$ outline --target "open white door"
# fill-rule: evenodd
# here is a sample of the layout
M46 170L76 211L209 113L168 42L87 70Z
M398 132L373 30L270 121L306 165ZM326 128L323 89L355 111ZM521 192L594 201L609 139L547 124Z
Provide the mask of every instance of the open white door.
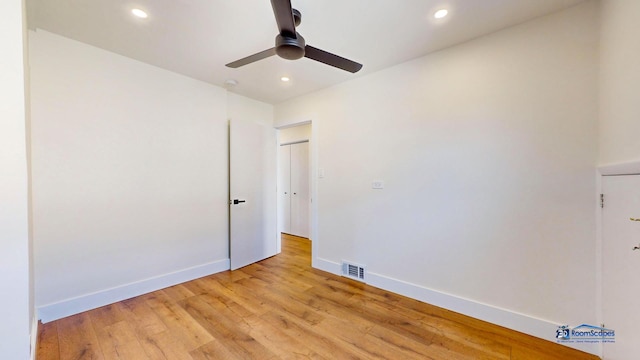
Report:
M277 230L276 215L277 209L276 176L276 130L265 125L249 121L232 119L230 123L229 147L230 151L230 260L231 270L237 269L277 254Z
M602 184L604 196L604 206L602 210L603 242L603 272L602 276L603 304L603 318L606 328L615 330L615 343L605 343L603 349L604 359L611 360L637 359L640 355L640 345L638 328L640 321L639 301L640 297L640 281L638 277L640 273L640 175L627 175L623 176L604 176Z

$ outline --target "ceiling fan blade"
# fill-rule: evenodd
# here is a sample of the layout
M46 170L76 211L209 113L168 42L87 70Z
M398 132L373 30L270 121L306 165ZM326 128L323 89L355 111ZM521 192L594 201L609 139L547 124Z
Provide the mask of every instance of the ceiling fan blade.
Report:
M276 20L279 31L281 35L289 37L296 38L296 33L294 21L293 16L293 12L290 0L271 0L273 10Z
M305 57L309 58L346 71L353 73L357 72L361 69L363 65L350 60L325 51L308 45L305 45Z
M228 67L236 68L255 62L266 58L272 56L276 54L275 47L270 49L266 50L235 61L225 65Z

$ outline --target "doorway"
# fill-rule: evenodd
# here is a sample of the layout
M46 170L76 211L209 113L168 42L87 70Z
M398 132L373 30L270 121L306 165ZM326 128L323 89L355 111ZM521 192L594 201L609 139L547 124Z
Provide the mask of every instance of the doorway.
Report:
M309 206L310 202L309 169L309 144L307 140L301 142L281 144L278 149L279 155L279 166L280 190L279 195L282 205L282 209L280 225L280 232L305 238L309 238Z
M278 232L306 238L310 238L311 231L310 227L311 201L310 152L311 124L307 123L301 125L280 129L278 137Z

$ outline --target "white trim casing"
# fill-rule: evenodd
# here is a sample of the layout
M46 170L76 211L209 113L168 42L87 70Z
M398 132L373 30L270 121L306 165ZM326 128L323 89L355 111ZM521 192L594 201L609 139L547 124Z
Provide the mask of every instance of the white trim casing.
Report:
M32 321L31 329L30 342L30 359L32 360L36 360L37 350L38 325L38 320L34 313L34 315Z
M601 175L605 176L610 175L629 175L640 174L640 160L636 160L638 161L633 161L621 163L610 164L598 166L598 169Z
M596 177L595 181L596 185L595 204L595 233L596 237L595 250L596 259L595 260L596 287L595 291L596 309L596 319L598 324L603 324L604 322L602 309L603 305L602 278L602 273L603 269L602 262L602 212L601 202L602 186L602 174L596 169ZM603 356L603 344L599 343L596 355L602 358Z

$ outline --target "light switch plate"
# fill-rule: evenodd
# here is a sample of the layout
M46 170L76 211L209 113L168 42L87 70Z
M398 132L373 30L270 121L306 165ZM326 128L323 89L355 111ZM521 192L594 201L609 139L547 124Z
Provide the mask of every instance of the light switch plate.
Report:
M324 168L318 168L318 178L323 178L325 177L325 173Z
M384 181L378 180L374 180L372 183L372 189L383 189L384 187Z

